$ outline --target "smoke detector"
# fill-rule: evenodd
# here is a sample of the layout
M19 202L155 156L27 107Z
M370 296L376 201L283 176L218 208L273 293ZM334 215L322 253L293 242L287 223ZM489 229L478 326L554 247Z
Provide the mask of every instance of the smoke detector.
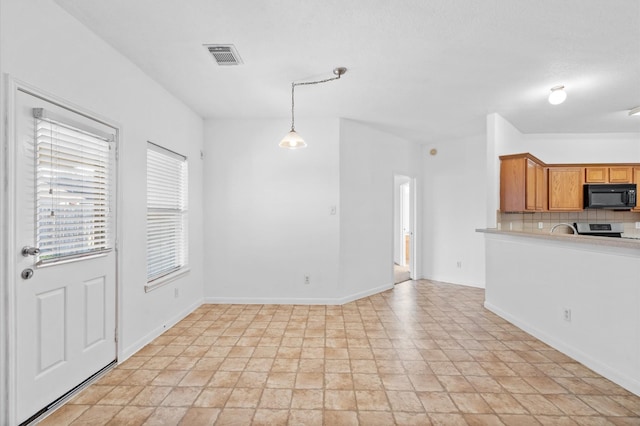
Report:
M239 65L243 63L234 45L230 44L225 45L219 44L205 44L204 46L214 58L218 65L224 66L235 65Z

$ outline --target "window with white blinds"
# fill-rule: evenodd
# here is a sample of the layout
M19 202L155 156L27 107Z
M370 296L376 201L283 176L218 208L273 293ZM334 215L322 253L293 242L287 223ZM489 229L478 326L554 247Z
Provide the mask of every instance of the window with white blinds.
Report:
M114 137L97 131L93 132L82 129L62 118L54 118L46 111L37 107L33 112L35 122L36 164L36 239L40 252L38 256L38 264L44 264L99 254L112 249L113 233L112 201L113 197L112 173L114 161Z
M188 265L187 235L188 213L188 170L186 157L149 142L147 146L147 281L151 284L160 278L181 270Z

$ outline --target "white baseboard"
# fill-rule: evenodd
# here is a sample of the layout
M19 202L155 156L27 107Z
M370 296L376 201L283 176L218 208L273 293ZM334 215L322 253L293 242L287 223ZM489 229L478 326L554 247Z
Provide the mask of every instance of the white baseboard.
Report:
M383 285L375 288L370 289L337 299L340 301L337 304L341 305L366 297L386 291L394 288L394 284Z
M385 291L393 288L393 284L385 285L339 298L271 298L249 297L204 297L204 303L219 304L279 304L288 305L292 304L301 305L342 305L352 301Z
M200 299L170 319L164 324L158 327L129 346L118 351L118 364L123 362L141 349L160 335L183 319L203 304L203 300Z
M519 328L537 338L557 350L583 364L597 373L619 385L640 397L640 382L625 375L578 349L565 343L510 314L490 303L485 301L484 306L485 308L513 324Z

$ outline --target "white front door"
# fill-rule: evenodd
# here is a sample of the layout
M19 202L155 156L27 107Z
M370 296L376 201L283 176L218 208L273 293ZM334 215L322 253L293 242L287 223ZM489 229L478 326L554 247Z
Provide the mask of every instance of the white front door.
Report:
M115 129L18 89L15 100L15 260L16 264L15 303L16 415L18 422L24 422L116 359L115 329L116 325L115 183Z

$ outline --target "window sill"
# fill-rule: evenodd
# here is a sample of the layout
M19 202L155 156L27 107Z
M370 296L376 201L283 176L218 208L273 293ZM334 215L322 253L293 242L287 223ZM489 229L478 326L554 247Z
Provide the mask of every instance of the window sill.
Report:
M187 267L179 270L171 273L165 276L159 278L144 286L145 293L147 293L162 287L179 278L189 273L190 269Z

